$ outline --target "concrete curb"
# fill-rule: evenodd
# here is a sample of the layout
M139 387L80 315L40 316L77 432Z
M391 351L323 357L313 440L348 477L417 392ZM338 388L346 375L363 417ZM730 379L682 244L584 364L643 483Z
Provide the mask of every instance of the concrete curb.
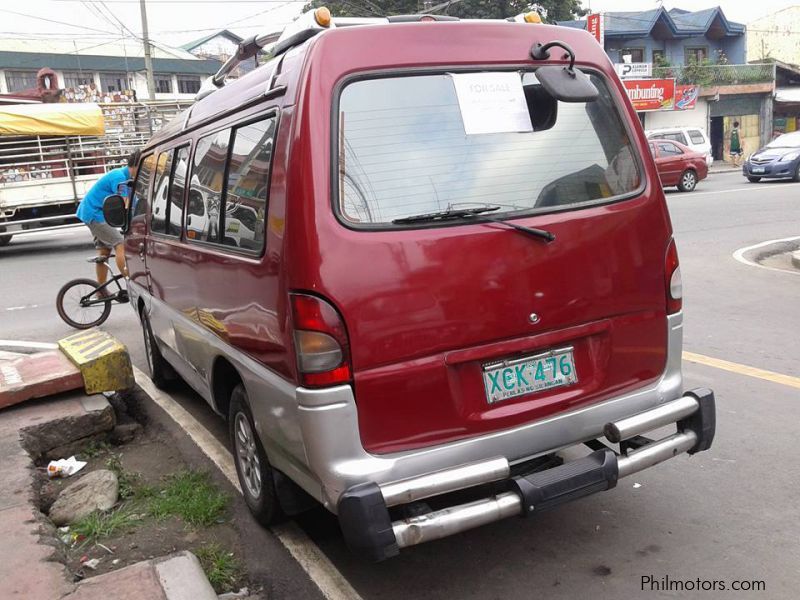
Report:
M800 270L800 251L796 251L791 253L791 260L792 264L795 268Z
M142 561L118 570L109 572L80 582L72 592L62 598L62 600L105 600L112 598L119 600L149 600L153 599L172 600L217 600L218 596L209 584L197 558L191 552L183 551L165 557Z
M39 539L45 531L55 532L51 524L42 518L33 496L34 463L29 453L38 454L94 431L110 430L114 424L113 411L104 396L88 398L80 392L68 392L44 401L23 404L4 409L0 414L0 453L4 458L4 484L0 491L0 550L0 579L3 583L4 594L32 600L53 600L69 592L73 587L65 567L53 560L56 549Z
M106 600L110 598L117 600L218 600L195 554L185 551L141 562L74 584L65 567L54 559L57 550L40 536L55 536L54 526L38 511L33 493L34 466L32 458L90 435L111 430L115 423L115 415L107 399L103 395L86 396L83 392L73 391L35 402L25 403L0 411L0 453L4 458L4 484L0 489L0 575L4 593L30 600Z
M217 595L207 579L200 563L196 556L188 551L184 551L153 561L155 569L157 573L163 590L168 600L217 600Z
M741 173L743 169L739 168L727 168L715 169L712 167L709 171L709 175L721 174L730 173Z

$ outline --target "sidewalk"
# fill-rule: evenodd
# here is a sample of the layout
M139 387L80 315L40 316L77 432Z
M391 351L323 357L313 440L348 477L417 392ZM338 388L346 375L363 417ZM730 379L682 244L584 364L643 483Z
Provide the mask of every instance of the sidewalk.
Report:
M115 412L104 395L86 395L82 390L62 393L38 400L32 400L0 410L0 455L3 461L3 482L0 491L0 578L3 583L3 596L23 598L27 600L97 600L111 598L126 600L216 600L217 596L208 581L196 557L187 551L137 563L121 569L75 583L71 573L58 560L59 547L54 526L40 511L34 488L36 469L33 459L63 447L65 451L72 445L112 431L116 424ZM0 363L14 359L11 353L4 352Z
M709 169L709 175L738 172L741 173L743 167L734 167L732 163L720 160L715 160L711 167Z

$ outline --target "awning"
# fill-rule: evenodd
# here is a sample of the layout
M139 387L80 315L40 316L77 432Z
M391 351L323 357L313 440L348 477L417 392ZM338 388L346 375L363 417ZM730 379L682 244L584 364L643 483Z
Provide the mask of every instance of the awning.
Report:
M782 103L800 103L800 86L798 87L785 87L776 89L775 102Z
M0 135L54 135L58 136L71 135L103 135L105 131L102 109L96 104L87 103L81 104L57 103L55 104L25 104L0 106Z

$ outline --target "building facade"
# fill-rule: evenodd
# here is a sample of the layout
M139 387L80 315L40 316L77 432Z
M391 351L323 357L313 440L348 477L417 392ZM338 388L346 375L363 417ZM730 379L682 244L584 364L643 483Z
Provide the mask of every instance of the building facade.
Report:
M241 37L227 30L221 30L204 37L182 45L182 49L198 57L215 59L223 63L236 54L239 44L243 41ZM258 66L257 59L240 62L229 75L228 78L237 78L251 71Z
M745 150L751 152L771 139L773 131L772 98L775 87L775 66L768 64L747 65L747 29L745 25L729 21L720 7L699 11L658 8L646 11L602 13L604 48L614 64L631 66L646 74L643 78L667 83L671 81L677 95L674 103L639 113L645 129L669 127L700 127L709 134L715 159L727 158L729 133L735 120L741 123ZM679 110L678 91L692 95L693 101ZM566 21L558 24L571 27L586 28L586 21Z
M800 6L793 6L760 18L748 23L747 48L748 59L752 61L775 60L794 65L800 65L800 39L797 34L800 30Z
M43 68L52 69L58 81L58 88L63 89L62 99L68 101L87 101L106 102L144 100L148 98L147 82L142 45L128 41L100 43L82 50L73 42L58 40L36 41L5 38L0 41L0 94L12 94L27 89L36 88L38 71ZM222 64L217 60L199 58L183 50L157 44L151 50L154 73L155 95L156 100L182 100L193 99L203 80L217 71Z

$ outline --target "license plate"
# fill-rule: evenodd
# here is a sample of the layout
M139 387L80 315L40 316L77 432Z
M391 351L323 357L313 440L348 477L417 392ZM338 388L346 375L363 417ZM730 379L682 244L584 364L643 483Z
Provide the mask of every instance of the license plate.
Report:
M763 167L751 167L751 172L754 173L765 173L766 169Z
M574 364L573 347L568 347L529 357L491 363L483 365L483 376L487 400L491 404L526 394L576 383L578 380Z

